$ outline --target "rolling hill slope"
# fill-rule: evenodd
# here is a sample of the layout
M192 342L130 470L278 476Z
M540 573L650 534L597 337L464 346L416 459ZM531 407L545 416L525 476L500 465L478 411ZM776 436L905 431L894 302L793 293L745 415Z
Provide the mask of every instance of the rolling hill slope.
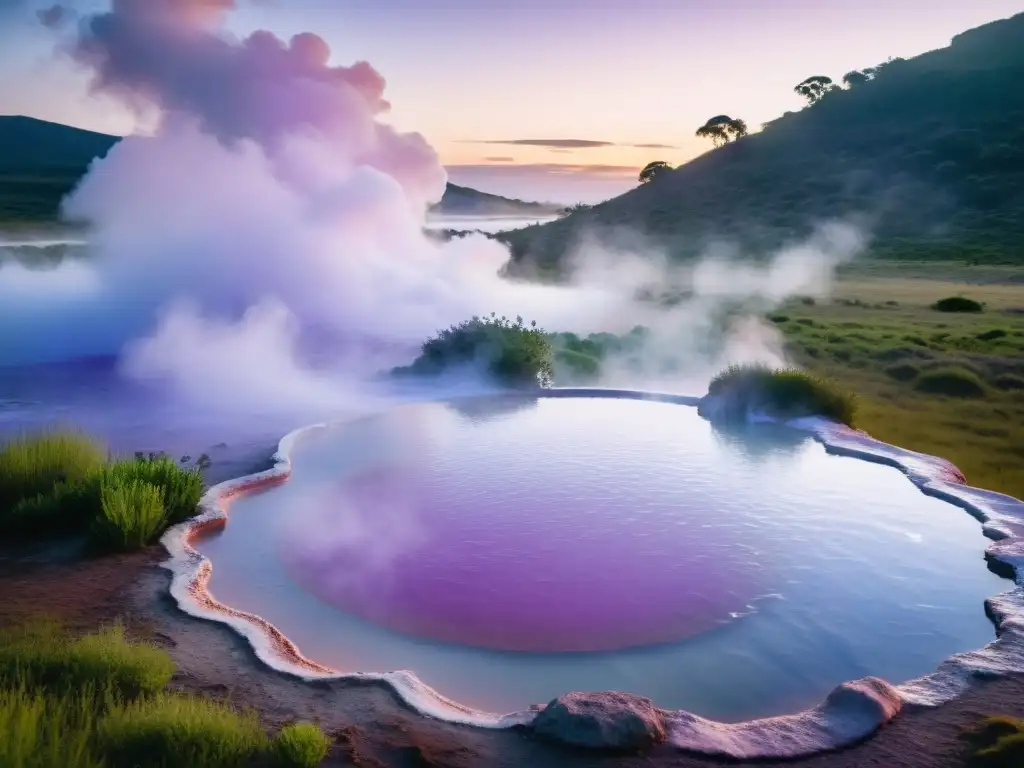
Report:
M92 160L103 155L119 141L120 137L88 131L69 126L21 116L0 116L0 224L7 223L47 224L57 222L60 200L71 191ZM542 216L556 213L561 206L510 199L449 183L441 202L432 208L433 213L449 215Z
M960 258L1024 263L1024 13L957 35L949 46L911 59L890 61L871 82L828 94L816 104L765 125L763 130L703 155L626 194L556 222L502 235L514 251L511 272L558 271L565 256L586 232L609 236L622 229L642 232L676 258L696 255L711 241L726 237L758 253L808 233L822 219L855 216L873 233L876 254L908 258ZM829 73L837 82L843 73Z

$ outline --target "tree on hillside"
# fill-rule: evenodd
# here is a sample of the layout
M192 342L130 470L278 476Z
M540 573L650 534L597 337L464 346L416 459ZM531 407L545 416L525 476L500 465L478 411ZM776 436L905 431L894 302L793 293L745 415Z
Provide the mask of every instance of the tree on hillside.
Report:
M711 138L716 147L723 145L747 135L748 131L745 121L732 118L727 115L718 115L710 119L696 131L696 136L700 138Z
M645 166L640 172L638 179L640 183L647 183L652 181L656 178L673 169L666 161L653 161Z
M854 70L847 73L843 76L842 81L848 88L852 88L857 87L873 79L875 72L875 67L869 67L862 70Z
M834 83L831 78L823 75L815 75L806 79L794 87L794 91L807 99L810 105L817 103L823 96L836 88Z

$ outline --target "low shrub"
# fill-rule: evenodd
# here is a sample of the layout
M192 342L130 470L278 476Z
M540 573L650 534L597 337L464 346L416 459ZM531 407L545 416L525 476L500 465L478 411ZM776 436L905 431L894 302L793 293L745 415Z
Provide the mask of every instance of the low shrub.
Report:
M761 411L783 418L792 418L811 415L820 415L848 425L853 425L856 412L856 398L833 381L807 372L794 369L774 369L766 366L749 365L730 367L716 376L709 385L709 394L721 397L726 404L727 412L742 416L752 410Z
M932 305L932 309L943 312L958 313L979 313L983 311L984 307L981 303L963 296L953 296L941 299L937 301Z
M102 484L111 484L124 487L137 483L150 484L161 489L168 524L176 524L194 516L203 493L203 480L199 468L183 468L166 456L159 456L154 458L139 458L115 463L105 469L101 479Z
M897 381L906 382L915 379L919 374L919 369L915 366L909 363L899 363L885 368L885 373L891 378Z
M998 376L993 380L993 384L999 389L1007 391L1017 391L1024 390L1024 377L1013 374L1007 373Z
M240 768L247 765L267 748L267 739L254 712L239 713L221 704L196 697L167 694L161 694L111 709L100 721L96 736L97 752L112 765L123 765L135 768L176 768L180 766L202 766L206 768Z
M782 324L787 322L790 320L789 316L782 314L776 314L768 316L770 321L776 324Z
M54 623L37 622L20 628L5 630L0 636L0 686L9 687L19 684L58 693L90 687L97 690L110 690L119 698L129 699L160 691L170 680L176 668L166 652L147 644L131 642L125 635L123 627L115 626L77 638L69 635Z
M22 501L48 495L59 485L73 487L101 469L107 461L107 450L102 444L83 434L72 431L53 431L36 435L17 437L0 447L0 524L6 523L12 509ZM62 521L49 519L46 524L51 525Z
M977 334L976 338L982 341L989 341L1005 337L1009 334L1005 329L999 328L995 328Z
M1000 716L987 718L974 728L967 731L962 735L971 747L971 764L980 768L1018 768L1024 764L1024 720Z
M103 763L93 754L91 741L95 725L95 692L88 690L63 696L49 696L21 685L8 689L0 689L0 766L7 768L104 768Z
M536 322L526 325L520 316L513 322L504 317L497 318L493 312L490 318L476 317L442 331L422 345L419 357L410 366L393 371L399 374L436 375L466 367L477 367L502 384L514 386L550 386L553 375L553 352L548 334L536 327Z
M96 542L105 548L127 551L141 548L153 542L166 528L167 516L164 506L164 494L161 487L136 479L124 482L113 480L104 481L101 488L101 512L93 524L93 536Z
M986 388L984 384L977 375L968 369L957 366L951 366L931 369L924 372L917 378L914 387L918 392L952 397L967 398L980 397L985 394Z
M271 742L270 753L275 763L283 768L315 768L326 757L331 741L318 726L308 723L297 723L283 728Z

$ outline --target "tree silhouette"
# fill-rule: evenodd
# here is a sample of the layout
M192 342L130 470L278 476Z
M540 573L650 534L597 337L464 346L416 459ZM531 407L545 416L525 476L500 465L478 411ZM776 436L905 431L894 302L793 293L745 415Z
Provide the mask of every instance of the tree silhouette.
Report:
M862 70L854 70L847 73L843 76L842 81L847 87L852 88L857 87L873 79L875 72L875 68L870 67Z
M748 129L744 120L731 118L727 115L718 115L710 119L696 131L696 136L700 138L710 138L716 147L721 146L748 134Z
M810 105L817 103L824 95L836 88L831 78L821 75L816 75L806 79L794 87L794 91L807 99Z
M673 169L666 161L653 161L645 166L640 172L638 179L640 183L647 183Z

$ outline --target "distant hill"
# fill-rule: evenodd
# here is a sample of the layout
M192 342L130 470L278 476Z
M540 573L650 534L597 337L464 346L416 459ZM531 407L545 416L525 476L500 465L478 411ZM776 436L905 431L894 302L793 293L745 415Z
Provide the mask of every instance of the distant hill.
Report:
M69 126L21 116L0 116L0 224L13 222L39 224L56 222L61 199L71 191L92 160L105 154L121 137L84 130ZM559 206L511 199L448 183L442 201L431 209L432 213L446 215L516 216L550 215L559 211Z
M621 230L639 231L677 258L692 256L716 239L729 238L757 254L808 232L824 219L857 215L871 228L876 255L906 258L956 258L1024 262L1024 13L955 36L950 46L911 59L886 62L872 81L828 93L817 103L766 124L762 130L707 153L619 197L557 221L500 235L512 248L511 273L558 272L565 254L588 232L610 237ZM810 66L807 75L826 74L839 82L844 72L816 73Z

